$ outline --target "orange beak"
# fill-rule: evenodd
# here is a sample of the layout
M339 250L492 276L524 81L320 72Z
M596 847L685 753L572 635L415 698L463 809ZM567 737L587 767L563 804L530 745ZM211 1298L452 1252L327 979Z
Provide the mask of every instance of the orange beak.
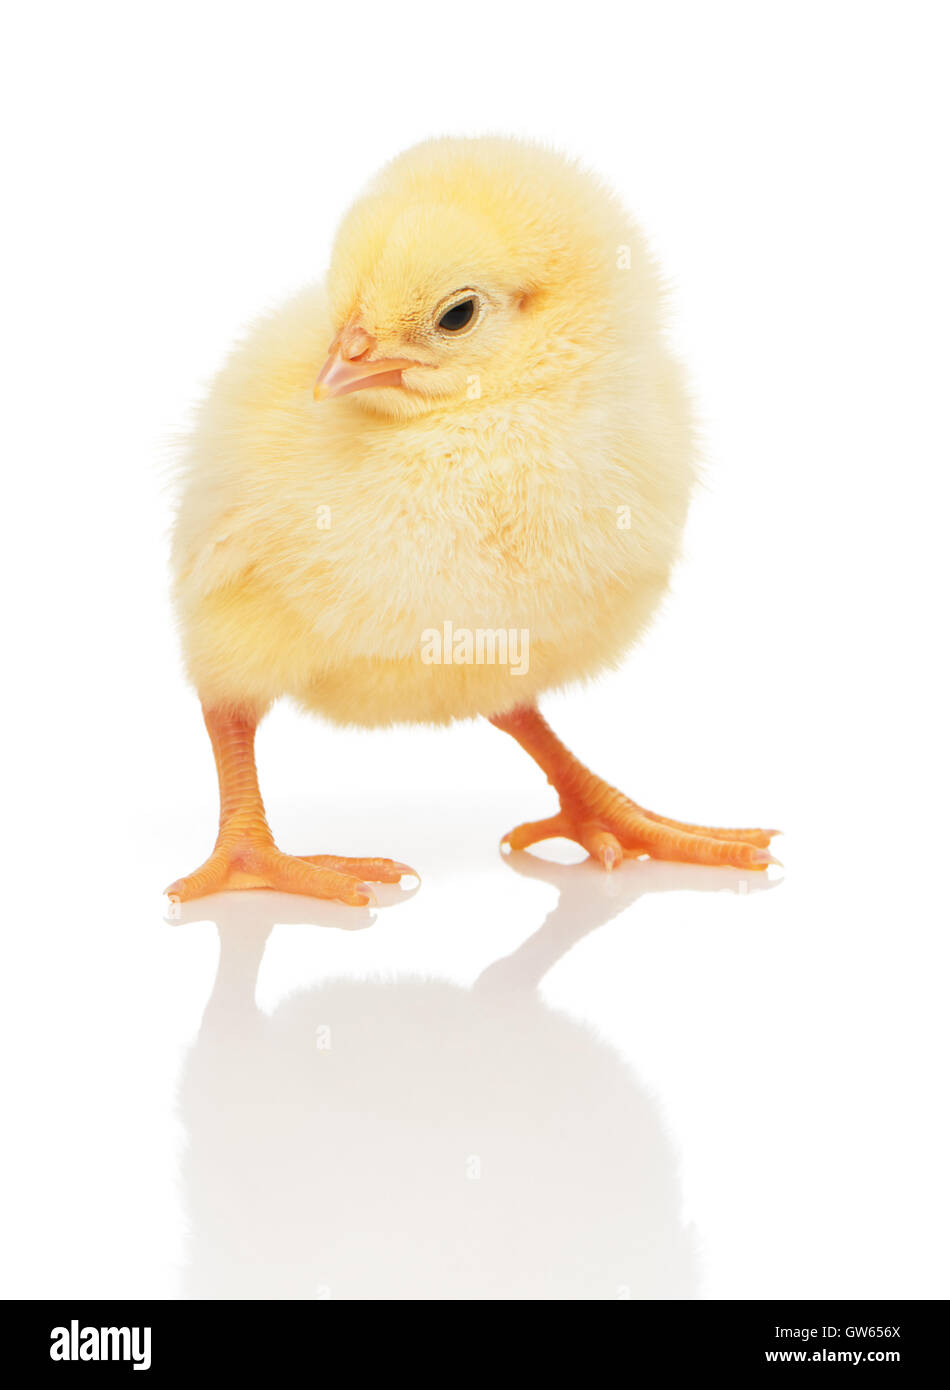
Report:
M370 358L376 346L376 339L354 324L344 328L331 345L327 359L320 371L313 392L314 399L318 401L339 396L370 387L402 386L402 371L408 367L423 365L410 359L392 358Z

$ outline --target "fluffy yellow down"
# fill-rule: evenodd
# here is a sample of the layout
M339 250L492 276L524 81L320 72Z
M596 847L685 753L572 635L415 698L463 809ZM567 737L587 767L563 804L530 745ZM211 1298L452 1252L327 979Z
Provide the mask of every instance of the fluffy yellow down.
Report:
M338 722L368 725L494 714L617 662L654 613L674 562L695 468L689 410L680 375L664 344L657 277L638 231L612 194L588 172L543 147L507 139L443 139L414 147L386 167L342 222L326 284L308 289L255 325L221 370L199 412L189 447L173 548L176 598L188 671L204 704L236 705L256 714L283 695ZM409 357L427 364L404 373L404 387L373 388L317 404L312 387L335 334L355 321L376 339L378 356ZM424 633L458 629L528 631L528 670L501 663L434 664L423 659ZM432 314L442 299L469 286L477 289L484 309L472 330L450 340L436 331Z

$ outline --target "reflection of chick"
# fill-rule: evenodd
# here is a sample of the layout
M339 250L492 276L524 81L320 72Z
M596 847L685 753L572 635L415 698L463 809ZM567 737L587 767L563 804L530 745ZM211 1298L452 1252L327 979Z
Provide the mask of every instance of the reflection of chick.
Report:
M428 1298L689 1298L697 1296L698 1271L694 1235L683 1223L676 1160L656 1103L617 1053L581 1023L547 1007L536 987L545 974L582 938L646 893L737 888L737 874L683 865L646 864L619 870L609 895L583 871L524 857L518 871L557 888L559 900L543 924L513 955L490 966L470 990L444 980L327 981L292 996L267 1015L254 1002L256 978L274 917L326 921L336 905L300 905L299 915L259 894L225 899L217 912L221 951L214 990L181 1083L181 1114L189 1136L183 1172L190 1227L185 1297L241 1297ZM204 905L183 912L207 917Z
M394 983L333 981L284 1001L272 1016L246 1011L208 1021L188 1062L180 1098L189 1141L183 1172L190 1227L185 1297L301 1298L327 1291L333 1298L695 1298L697 1275L691 1230L684 1227L673 1151L653 1100L616 1054L581 1024L548 1010L538 997L495 1001L447 982L420 980ZM222 931L222 950L241 949Z
M511 832L514 849L559 834L576 840L609 869L625 854L756 868L769 862L767 830L720 831L673 822L645 811L583 768L558 741L534 705L541 691L600 671L619 659L648 623L668 582L693 480L693 443L682 383L662 341L657 280L639 234L615 199L592 177L545 149L495 139L435 141L411 150L386 168L342 223L326 287L309 290L257 326L220 374L201 412L192 442L175 540L176 595L189 671L200 695L218 766L222 818L217 845L205 865L168 889L184 900L225 888L266 886L358 904L371 899L365 880L395 881L406 867L389 860L288 856L277 851L264 816L253 759L254 728L271 703L283 695L343 723L442 722L482 714L518 740L544 770L561 799L558 815ZM527 634L528 660L504 661L501 631ZM432 636L450 626L458 647L432 662Z

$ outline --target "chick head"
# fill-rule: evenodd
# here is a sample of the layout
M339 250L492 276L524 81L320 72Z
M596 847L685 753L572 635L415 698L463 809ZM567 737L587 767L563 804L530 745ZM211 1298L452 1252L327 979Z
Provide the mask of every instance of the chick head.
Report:
M598 364L604 369L635 349L637 334L652 330L657 310L655 276L639 234L616 199L592 174L546 148L517 140L447 138L418 145L388 164L346 216L337 235L328 278L329 303L336 333L314 391L316 400L357 392L360 407L382 415L405 419L464 401L498 399L527 392L557 391Z

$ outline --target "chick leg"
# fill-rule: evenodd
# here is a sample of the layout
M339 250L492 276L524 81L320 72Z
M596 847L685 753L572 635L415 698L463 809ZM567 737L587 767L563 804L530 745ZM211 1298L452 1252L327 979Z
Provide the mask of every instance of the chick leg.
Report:
M264 888L358 905L373 903L373 893L365 880L397 884L404 873L415 873L406 865L387 859L366 859L319 855L300 857L284 854L277 849L264 812L254 756L254 742L257 720L224 709L203 709L216 763L220 797L220 825L214 850L202 866L193 873L170 884L165 893L182 902L230 889Z
M648 812L588 770L558 739L536 708L524 705L490 719L495 726L514 737L544 771L559 797L560 812L544 820L520 825L501 842L511 849L523 849L546 838L563 837L578 842L609 871L625 857L636 858L645 854L656 859L731 866L760 870L775 862L767 847L776 831L756 829L720 829L677 821Z

